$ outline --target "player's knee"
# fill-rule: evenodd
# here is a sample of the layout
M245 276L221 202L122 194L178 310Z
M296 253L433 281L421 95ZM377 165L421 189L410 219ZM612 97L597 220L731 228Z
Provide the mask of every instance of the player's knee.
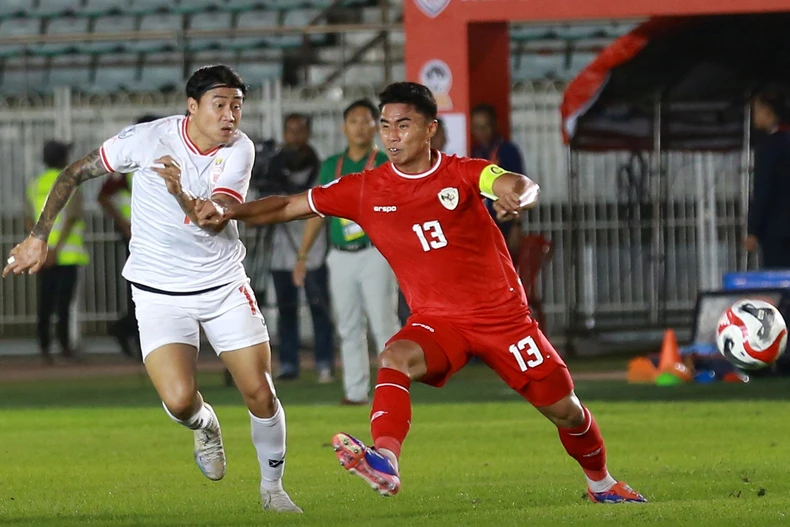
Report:
M264 379L260 382L254 383L239 389L247 407L253 414L261 418L265 418L273 416L276 410L276 398L269 385Z
M172 416L180 420L187 420L192 417L199 408L198 402L196 396L196 391L184 387L175 387L162 395L162 401Z
M558 402L541 410L558 428L576 428L582 426L585 421L585 415L583 407L578 399L573 393Z
M378 364L379 368L388 368L398 370L405 374L409 374L409 355L405 350L392 346L384 349L378 356Z

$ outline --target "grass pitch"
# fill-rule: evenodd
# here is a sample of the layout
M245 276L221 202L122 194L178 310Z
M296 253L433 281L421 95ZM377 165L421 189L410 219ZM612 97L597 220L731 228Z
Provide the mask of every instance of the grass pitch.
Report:
M191 458L191 434L168 420L147 380L140 377L0 385L0 525L57 526L85 525L208 526L264 525L341 526L463 525L480 526L621 526L662 525L759 526L790 525L790 480L787 476L790 442L786 380L760 380L747 385L693 385L667 388L631 386L618 382L578 382L576 391L595 413L607 442L610 470L649 498L649 505L602 506L587 502L582 472L565 453L551 424L515 395L484 367L469 367L440 391L417 384L412 431L405 445L401 467L403 487L399 496L384 500L338 466L329 443L334 432L347 431L369 441L368 408L340 408L341 385L318 386L310 378L277 386L287 412L289 451L284 485L305 515L279 515L260 511L258 488L259 475L246 412L235 389L222 387L220 375L201 376L202 391L221 419L228 458L228 473L220 483L202 477Z

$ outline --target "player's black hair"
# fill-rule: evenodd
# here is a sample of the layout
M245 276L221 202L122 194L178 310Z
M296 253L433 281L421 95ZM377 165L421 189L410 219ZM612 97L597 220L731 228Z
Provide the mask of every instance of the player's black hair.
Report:
M71 148L70 144L54 140L50 140L45 143L42 154L42 161L47 168L54 169L64 169L68 164L68 160Z
M226 65L219 64L217 65L205 66L195 71L188 80L186 84L186 96L199 101L203 94L212 89L224 87L237 89L241 91L242 95L246 95L247 90L247 86L236 72Z
M755 98L770 108L777 118L780 123L786 124L790 124L790 98L786 89L773 85L767 85L756 94Z
M483 114L487 115L492 126L496 129L497 121L497 114L495 108L491 105L486 103L482 103L474 106L471 110L470 115Z
M436 119L438 110L436 101L430 90L424 85L412 82L399 82L388 85L379 95L379 111L387 104L410 104L430 122Z
M371 113L373 119L377 121L379 117L379 110L370 100L366 99L360 99L351 103L343 112L343 117L344 121L345 121L349 113L358 108L364 108L368 109Z
M161 118L163 118L161 116L153 114L145 114L137 119L135 123L136 124L141 124L145 123L152 122Z
M299 112L294 112L286 115L283 121L283 127L285 127L288 122L292 120L304 120L307 126L308 130L312 130L312 122L311 117L307 115Z

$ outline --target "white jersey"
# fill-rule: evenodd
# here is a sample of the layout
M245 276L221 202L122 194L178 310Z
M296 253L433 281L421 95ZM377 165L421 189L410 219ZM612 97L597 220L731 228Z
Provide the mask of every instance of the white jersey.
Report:
M201 153L187 135L188 116L174 116L128 127L116 136L107 140L100 149L101 160L109 172L134 173L133 180L130 254L122 275L131 282L170 292L194 292L230 283L246 278L243 262L246 250L240 240L237 222L231 221L218 235L206 232L188 219L174 196L169 193L162 177L151 169L155 159L169 155L180 165L182 187L195 196L207 199L217 193L231 196L242 203L246 198L255 154L254 143L239 130L226 145Z

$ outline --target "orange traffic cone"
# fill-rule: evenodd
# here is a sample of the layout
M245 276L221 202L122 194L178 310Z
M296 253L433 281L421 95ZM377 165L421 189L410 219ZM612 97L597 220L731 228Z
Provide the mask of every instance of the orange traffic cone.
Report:
M674 370L676 364L682 363L677 342L676 334L673 329L666 329L660 354L658 370L660 372L665 372Z

